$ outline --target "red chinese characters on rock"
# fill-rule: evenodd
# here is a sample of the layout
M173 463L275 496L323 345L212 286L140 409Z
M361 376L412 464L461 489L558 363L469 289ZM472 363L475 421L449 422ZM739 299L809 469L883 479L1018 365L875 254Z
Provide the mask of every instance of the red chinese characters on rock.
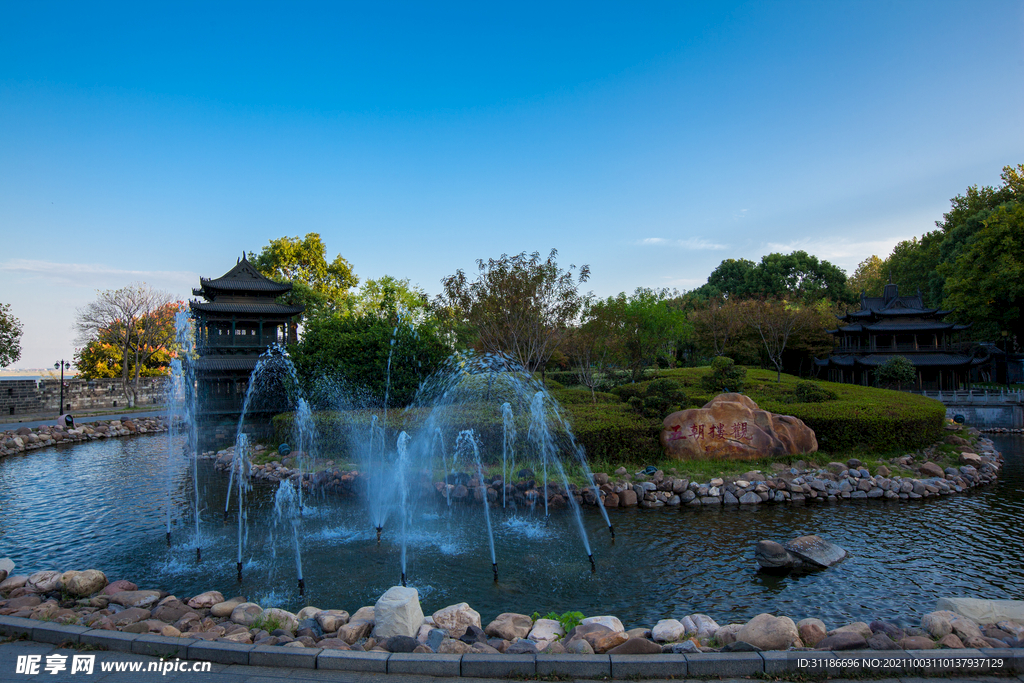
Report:
M767 456L809 453L817 450L817 442L813 432L800 420L790 416L776 415L760 409L749 397L738 394L721 394L702 408L679 411L665 418L662 435L662 444L668 456L679 459L700 458L715 458L749 460Z

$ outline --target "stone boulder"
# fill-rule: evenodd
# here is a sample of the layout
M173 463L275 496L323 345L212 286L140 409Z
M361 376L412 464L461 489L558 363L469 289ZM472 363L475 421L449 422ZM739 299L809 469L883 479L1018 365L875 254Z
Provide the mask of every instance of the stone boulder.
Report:
M937 609L941 611L949 611L970 619L980 624L993 624L1004 620L1024 623L1024 601L1018 600L991 600L968 598L942 598L938 601Z
M159 591L151 590L136 590L134 591L123 591L117 592L109 596L109 601L127 607L134 607L147 608L155 604L160 600L161 594Z
M337 631L348 622L349 618L348 612L343 610L335 610L322 610L316 614L315 619L325 633L332 633Z
M207 591L192 598L187 601L188 606L195 609L212 608L214 605L225 602L224 595L217 591Z
M235 607L248 601L244 596L238 596L225 601L213 605L210 609L210 615L215 618L221 618L230 617Z
M102 589L102 594L109 596L122 591L134 591L138 590L138 586L133 582L121 579L123 580L117 580L110 583Z
M811 647L815 647L826 637L827 633L823 623L817 619L810 618L804 619L797 623L798 632L801 639L805 646Z
M28 579L28 575L11 575L0 582L0 594L5 594L24 587L27 583Z
M249 627L259 618L263 610L258 604L250 602L244 602L236 605L230 614L230 620L234 623Z
M377 638L389 638L395 636L405 636L411 638L416 636L424 617L418 597L418 591L414 588L399 586L392 586L377 601L374 608L375 620L373 635Z
M747 622L736 634L736 640L745 642L764 650L783 650L788 648L799 640L799 632L794 622L788 617L777 617L763 612Z
M867 649L869 648L867 641L860 633L853 631L836 631L819 641L815 646L818 650L844 650Z
M558 639L566 633L563 628L557 620L541 618L536 621L528 635L529 639L536 641L553 641Z
M668 619L666 620L661 620L653 627L652 632L653 640L660 642L674 642L682 638L686 631L682 623L674 619Z
M491 622L487 626L484 630L487 636L513 641L517 638L526 638L529 634L533 626L532 619L526 615L514 613L502 613Z
M13 573L15 566L15 564L13 560L9 558L0 558L0 572L4 573L4 578L5 578ZM1 581L5 579L0 579Z
M582 625L595 624L601 624L613 631L617 631L624 632L625 630L621 622L617 617L605 615L607 616L597 616L584 618L581 623Z
M720 625L707 615L701 614L693 614L684 617L681 623L684 629L685 633L696 634L701 638L711 637L719 630Z
M762 568L770 570L784 570L799 569L810 570L826 568L844 559L848 555L844 549L829 542L816 535L807 535L791 540L784 545L768 540L759 541L755 548L755 559Z
M76 597L87 597L103 589L107 584L107 579L104 573L98 570L91 569L77 573L67 581L66 586L67 592Z
M26 586L32 591L38 593L46 593L60 589L61 585L62 573L55 571L40 571L29 576Z
M294 634L298 626L298 620L295 614L283 609L277 608L269 608L263 611L262 615L264 622L275 621L279 624L279 628Z
M661 442L667 456L680 460L699 459L752 460L761 458L815 452L818 446L814 432L799 419L791 416L778 415L762 410L747 396L735 393L720 394L699 409L692 409L675 412L664 418Z
M608 650L607 653L611 655L638 655L661 654L662 650L661 646L645 638L630 638L621 644Z
M465 633L468 626L472 624L478 627L482 627L480 615L467 604L463 602L443 608L432 615L436 627L447 631L451 638L459 638Z

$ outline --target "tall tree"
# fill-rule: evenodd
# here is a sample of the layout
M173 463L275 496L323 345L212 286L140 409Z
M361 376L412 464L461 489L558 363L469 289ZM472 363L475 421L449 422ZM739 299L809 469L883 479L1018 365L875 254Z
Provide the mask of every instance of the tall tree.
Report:
M709 300L698 306L689 315L693 322L695 336L698 342L715 356L727 355L728 350L745 328L741 303L735 299L723 299L718 297Z
M326 256L326 247L318 233L310 232L302 239L295 237L284 237L273 240L257 254L250 252L248 259L262 274L281 282L290 282L293 286L292 291L284 296L285 302L305 305L305 318L344 313L350 289L359 283L349 263L339 255L329 262Z
M995 209L980 211L956 229L968 232L950 251L949 259L940 264L940 272L945 278L946 306L956 310L960 316L979 325L979 333L991 339L1013 336L1006 341L1020 343L1024 338L1024 235L1024 202L1008 202Z
M563 340L568 326L576 320L585 302L585 296L579 292L579 285L589 280L589 266L583 265L575 275L575 264L564 270L556 263L557 250L553 249L543 261L538 251L528 255L524 252L513 256L503 254L499 259L477 260L478 271L475 279L470 279L462 269L442 279L443 292L435 300L435 309L461 342L476 346L479 350L506 354L532 372L544 366Z
M349 297L349 312L356 317L372 315L390 318L401 314L405 319L419 324L426 321L431 315L430 300L426 292L419 287L410 285L409 279L399 279L385 275L378 279L367 279L357 292Z
M848 287L854 295L862 293L872 297L881 296L887 280L885 262L876 255L872 255L858 264L857 268L852 276L848 280Z
M592 309L593 315L603 322L608 337L605 343L611 346L623 366L629 369L632 381L641 379L644 368L654 365L658 356L669 354L682 332L686 317L682 310L671 305L673 298L679 293L639 287L632 295L620 294L595 303Z
M791 338L811 322L803 308L775 299L745 301L745 316L749 326L758 333L770 362L774 365L777 371L777 381L781 383L781 373L784 353Z
M78 311L76 321L79 342L85 345L98 340L114 345L121 359L121 378L124 395L130 407L135 406L139 380L142 375L141 366L174 338L174 325L171 296L166 292L155 290L145 283L135 283L121 289L100 291L96 300ZM135 362L124 362L132 358Z
M12 314L10 304L0 303L0 367L5 367L17 361L21 355L20 339L23 331L22 323Z

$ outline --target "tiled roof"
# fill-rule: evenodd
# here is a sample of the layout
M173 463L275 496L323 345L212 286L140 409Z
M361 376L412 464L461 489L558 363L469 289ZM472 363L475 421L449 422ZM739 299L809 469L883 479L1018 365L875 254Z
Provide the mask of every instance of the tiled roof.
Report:
M304 306L288 306L274 303L258 304L202 302L192 300L189 305L193 310L205 312L213 312L268 315L295 315L304 311Z
M196 369L201 372L215 371L220 370L245 371L251 372L255 368L260 356L206 356L199 359L196 364Z
M207 288L220 290L239 291L283 292L288 291L293 287L290 283L278 283L258 272L256 268L243 257L232 269L219 278L211 279L201 278L201 284L203 289Z

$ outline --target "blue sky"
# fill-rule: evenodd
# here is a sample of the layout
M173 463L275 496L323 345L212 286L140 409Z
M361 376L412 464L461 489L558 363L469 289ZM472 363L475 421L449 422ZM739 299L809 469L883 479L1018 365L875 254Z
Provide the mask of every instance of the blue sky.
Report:
M200 276L219 276L243 250L257 251L272 238L320 232L332 256L341 252L360 277L403 276L434 294L445 275L503 253L559 250L559 262L591 265L593 293L606 296L641 286L693 288L722 260L803 248L852 272L860 260L932 228L952 197L973 184L997 184L1001 166L1024 162L1024 2L476 3L0 3L0 297L24 323L23 357L14 367L43 367L74 352L74 313L100 290L143 280L185 299Z

